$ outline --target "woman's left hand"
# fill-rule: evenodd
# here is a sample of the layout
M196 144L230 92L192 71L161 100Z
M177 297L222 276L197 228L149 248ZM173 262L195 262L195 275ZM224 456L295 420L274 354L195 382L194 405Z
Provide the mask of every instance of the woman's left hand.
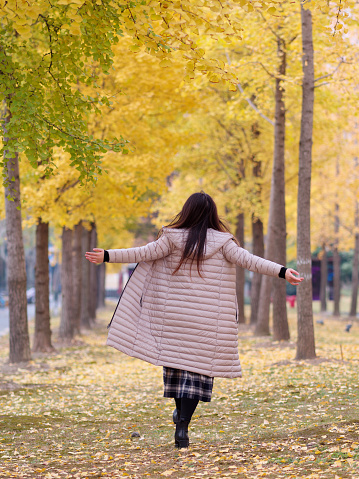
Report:
M285 278L289 283L295 286L296 286L301 283L304 279L305 278L299 277L299 272L291 268L288 268L286 271Z
M93 252L86 252L85 254L85 258L91 262L97 264L103 263L104 259L104 249L96 248L95 248L94 247Z

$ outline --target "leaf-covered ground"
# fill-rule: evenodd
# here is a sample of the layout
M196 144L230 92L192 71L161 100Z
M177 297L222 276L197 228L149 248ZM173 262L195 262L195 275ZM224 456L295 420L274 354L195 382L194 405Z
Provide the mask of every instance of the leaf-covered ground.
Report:
M248 478L359 478L359 389L358 385L359 347L359 324L355 323L350 333L344 331L346 322L327 318L324 325L316 324L318 360L294 362L295 350L294 343L274 343L268 338L253 338L245 327L240 333L240 355L245 377L236 380L216 379L212 403L200 403L190 429L191 448L179 451L174 448L172 416L173 402L162 397L162 369L129 357L105 346L106 324L111 312L102 310L95 329L85 333L70 346L57 344L57 352L52 355L39 355L28 365L6 366L7 338L0 338L0 478L148 478L215 478L219 477ZM295 336L294 316L291 322L292 335ZM141 437L131 437L135 431Z

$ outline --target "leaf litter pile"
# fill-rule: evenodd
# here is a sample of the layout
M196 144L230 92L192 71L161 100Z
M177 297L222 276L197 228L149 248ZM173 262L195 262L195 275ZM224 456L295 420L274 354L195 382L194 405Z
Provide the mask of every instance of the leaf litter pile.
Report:
M101 311L95 327L70 345L55 344L57 353L36 356L30 364L7 365L7 338L0 338L0 478L147 478L264 478L359 478L359 400L359 326L356 322L350 333L345 332L345 322L328 318L323 326L316 325L317 359L310 361L294 361L295 347L293 342L277 343L267 338L253 338L249 330L240 331L239 351L244 373L243 379L215 379L212 403L199 403L190 427L190 449L177 451L174 447L172 416L174 401L162 397L162 368L128 357L105 345L108 311ZM295 322L291 317L291 328L294 334Z

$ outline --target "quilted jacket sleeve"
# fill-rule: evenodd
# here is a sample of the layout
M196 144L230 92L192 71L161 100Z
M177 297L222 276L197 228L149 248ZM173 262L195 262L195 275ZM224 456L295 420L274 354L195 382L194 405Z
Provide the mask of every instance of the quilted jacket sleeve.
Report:
M278 276L281 269L282 265L278 264L254 255L250 253L246 250L237 245L234 241L228 241L223 247L223 253L225 257L229 262L234 263L250 271L259 273L271 276Z
M125 249L118 249L108 250L110 263L138 263L144 261L150 261L158 259L166 256L170 254L171 250L171 243L166 235L162 235L159 239L144 246L140 247L131 248Z

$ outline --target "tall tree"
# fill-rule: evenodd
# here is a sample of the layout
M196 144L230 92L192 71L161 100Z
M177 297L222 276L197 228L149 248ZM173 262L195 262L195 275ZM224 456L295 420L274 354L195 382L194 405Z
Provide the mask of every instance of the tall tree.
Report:
M302 107L299 152L299 168L297 214L297 269L304 280L297 288L297 304L298 312L297 327L298 333L296 359L303 359L316 357L313 319L312 300L312 287L310 225L310 206L312 159L313 116L314 104L314 55L311 11L301 3L302 51L302 67L303 71L302 90Z
M80 320L83 327L87 328L91 328L90 313L89 309L90 293L90 264L85 258L85 252L91 250L91 231L83 227L82 234L82 275L81 298L81 316Z
M263 276L261 283L259 306L258 307L258 317L254 333L257 336L265 336L270 334L269 323L270 305L271 301L272 281L273 278L269 276ZM273 258L274 252L274 243L271 237L271 229L269 229L266 237L265 254L266 259ZM268 223L268 228L272 221L270 212ZM271 189L271 199L272 197L272 187Z
M286 73L286 46L284 41L279 35L277 38L277 52L279 60L279 65L278 74L276 78L275 99L275 117L274 140L274 156L273 175L274 179L273 224L273 240L275 244L273 260L280 264L286 265L286 223L285 200L285 127L286 125L284 91L283 78ZM276 340L287 340L290 338L286 305L286 282L278 278L274 278L272 283L273 289L273 338Z
M238 315L237 319L238 323L243 324L245 323L244 302L244 297L245 275L245 270L237 265L236 270L236 290L238 310ZM244 214L240 213L237 217L236 231L235 235L240 245L244 248Z
M253 213L252 214L252 251L254 255L264 257L264 233L262 220ZM258 318L258 312L262 275L258 273L253 273L252 278L250 294L251 307L250 320L250 324L255 325ZM261 158L256 155L252 155L252 174L255 180L257 196L259 207L262 207L262 163ZM252 127L252 138L257 139L261 136L261 131L257 122L255 122Z
M321 304L320 308L321 312L326 312L327 308L327 288L328 266L328 258L326 250L326 246L323 242L320 263L320 304Z
M355 241L353 258L352 275L352 290L350 311L349 315L356 318L357 312L357 301L358 297L359 277L359 203L356 199L355 218Z
M10 349L9 358L10 362L19 362L31 360L30 342L29 338L27 314L26 279L26 268L22 233L21 218L19 163L18 153L12 149L8 149L9 138L8 125L11 120L11 105L12 99L10 95L4 104L3 123L4 164L6 227L8 255L8 278L9 300L9 333Z
M279 61L278 71L276 76L275 99L274 151L269 213L268 230L266 245L266 258L284 265L286 264L286 226L285 203L285 108L283 79L286 73L286 48L284 40L278 34L277 39L277 53ZM260 301L258 311L258 320L255 331L256 335L269 334L269 317L271 290L273 286L273 326L274 340L289 340L289 331L286 306L286 283L279 278L263 277L261 285Z
M260 292L262 275L258 273L253 273L251 287L251 309L250 324L256 324L258 317L258 311ZM252 228L253 250L253 254L257 256L264 257L264 245L263 222L258 218L252 217Z
M334 227L334 231L335 237L333 251L333 289L334 301L333 316L340 316L340 305L341 283L340 265L339 242L339 227L340 223L339 214L339 205L337 202L335 205Z
M97 277L97 266L93 264L90 264L89 290L89 304L88 306L90 322L94 323L96 319L97 299L98 290ZM97 230L96 225L93 221L91 224L90 237L90 251L97 247Z
M106 270L106 263L101 263L97 268L97 282L98 286L97 303L97 308L101 308L105 307L105 298Z
M33 347L33 351L40 352L48 352L53 350L51 339L50 313L49 290L49 264L48 251L49 229L49 224L42 221L40 217L36 229L36 255L35 278L35 290L36 294L35 305L35 329Z
M72 254L73 276L73 303L72 307L73 311L74 327L76 333L79 334L80 330L81 320L80 322L81 314L81 295L82 287L81 289L82 281L82 223L80 222L74 227L73 234L73 247Z
M72 247L73 231L63 226L62 235L62 255L61 276L62 298L61 318L59 332L59 336L64 339L72 339L74 335L73 301L73 276L72 253Z

